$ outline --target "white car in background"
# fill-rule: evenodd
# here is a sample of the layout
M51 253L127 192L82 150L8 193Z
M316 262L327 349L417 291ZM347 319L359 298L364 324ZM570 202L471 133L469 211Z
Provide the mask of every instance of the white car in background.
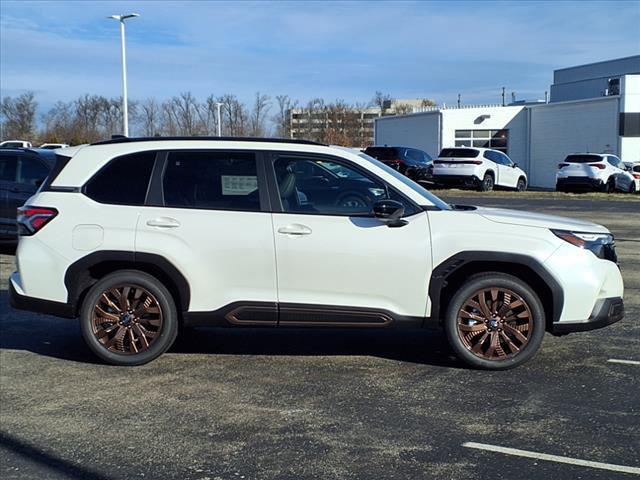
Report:
M437 159L433 161L434 166L433 173L434 180L437 184L445 186L456 186L474 187L482 191L491 191L494 187L501 187L524 191L527 186L527 174L505 154L497 150L482 148L456 147L454 148L444 148L440 153Z
M624 162L625 165L630 174L633 176L634 192L636 193L640 193L640 162Z
M32 146L31 142L20 140L8 140L6 141L0 142L0 148L32 148Z
M625 164L615 155L590 153L575 153L567 156L563 162L559 164L556 176L556 190L567 192L573 190L595 190L611 193L616 190L633 193L636 189L633 175L627 171Z

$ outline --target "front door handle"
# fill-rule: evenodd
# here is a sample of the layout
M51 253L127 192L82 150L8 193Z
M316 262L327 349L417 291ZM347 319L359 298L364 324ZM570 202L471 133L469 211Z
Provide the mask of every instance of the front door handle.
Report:
M299 236L304 235L310 235L313 231L308 227L301 224L293 223L278 229L278 233L282 234Z
M167 217L160 217L155 219L149 220L146 223L148 226L162 228L176 228L180 226L180 222L173 218Z

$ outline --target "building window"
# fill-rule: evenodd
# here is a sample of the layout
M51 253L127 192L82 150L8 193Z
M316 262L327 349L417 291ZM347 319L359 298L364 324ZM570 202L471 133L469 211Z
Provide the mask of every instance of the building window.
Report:
M455 130L455 147L468 147L489 148L497 150L502 152L508 155L508 130L504 129L500 130Z

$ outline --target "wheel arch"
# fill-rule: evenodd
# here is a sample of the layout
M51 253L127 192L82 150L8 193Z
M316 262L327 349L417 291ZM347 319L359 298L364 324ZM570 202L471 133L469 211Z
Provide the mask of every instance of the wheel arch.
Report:
M98 280L106 275L119 270L128 269L138 270L152 275L165 285L173 297L179 312L188 310L190 299L190 287L184 275L167 259L156 254L120 251L98 251L83 257L70 265L65 274L64 282L68 293L67 303L71 306L74 316L77 316L81 304L87 292Z
M515 276L529 285L538 295L544 307L546 320L546 329L550 330L554 322L559 320L562 312L564 301L564 295L561 286L549 272L534 258L526 255L496 252L474 251L469 251L456 254L439 264L432 272L429 288L429 296L431 300L431 318L440 320L455 292L465 281L468 277L476 273L491 272L505 273Z

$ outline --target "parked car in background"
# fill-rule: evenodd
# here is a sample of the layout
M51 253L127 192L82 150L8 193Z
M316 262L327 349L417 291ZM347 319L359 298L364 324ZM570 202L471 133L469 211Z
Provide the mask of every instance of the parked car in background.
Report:
M438 184L444 186L453 186L472 187L482 191L490 191L497 187L513 189L523 192L527 187L527 174L505 154L497 150L482 148L456 147L454 148L444 148L440 153L437 159L433 161L434 166L433 173L434 181Z
M29 198L33 195L52 169L55 162L55 154L50 150L44 150L13 148L1 148L0 153L0 243L5 245L17 243L16 211Z
M8 140L0 143L0 148L32 148L32 146L31 142L20 140Z
M575 153L567 156L563 162L559 164L556 176L556 190L565 192L582 190L601 191L610 193L616 190L623 192L634 192L636 188L633 175L629 172L624 164L617 156L609 154L583 153Z
M624 318L623 283L612 235L605 227L588 222L517 211L449 205L412 180L370 156L349 150L294 139L167 138L117 139L57 152L55 169L18 215L20 238L16 255L17 270L10 277L9 296L12 307L79 319L82 337L99 358L116 365L139 365L151 361L170 348L180 328L187 326L355 328L369 329L443 327L456 356L473 367L496 370L514 367L531 359L539 349L547 330L557 335L603 327ZM348 201L355 191L364 196L365 203Z
M43 149L51 149L68 148L70 144L62 143L44 143L38 148Z
M640 162L624 162L627 169L634 179L634 193L640 193Z
M385 146L370 146L365 149L364 153L376 159L397 170L404 175L415 181L423 181L432 182L433 168L432 158L425 152L418 149L406 147L383 145Z

